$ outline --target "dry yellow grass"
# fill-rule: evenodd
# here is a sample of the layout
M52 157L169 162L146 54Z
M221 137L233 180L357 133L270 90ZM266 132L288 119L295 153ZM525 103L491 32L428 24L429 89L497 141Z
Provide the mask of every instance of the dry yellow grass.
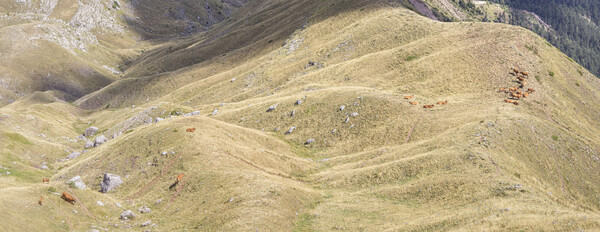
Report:
M93 124L109 137L121 130L124 134L66 163L51 161L48 172L27 167L20 178L0 176L0 210L11 213L0 220L9 229L87 230L93 225L111 229L140 230L140 224L150 219L159 226L152 230L199 229L209 231L253 230L280 231L420 231L531 230L554 231L593 230L600 228L598 211L600 128L598 121L600 82L588 72L578 73L582 68L528 30L500 24L435 22L384 1L294 1L269 5L254 2L230 20L239 23L224 23L209 32L157 47L132 64L126 78L75 102L80 106L94 110L83 110L41 92L0 109L11 117L0 116L1 163L13 169L12 160L23 167L42 161L36 154L44 151L54 159L68 155L63 149L81 149L84 142L48 141L36 135L42 132L53 139L62 135L72 138ZM530 73L527 87L537 90L517 106L503 102L507 95L497 92L499 87L517 86L509 69L513 66ZM73 191L81 201L73 206L48 193L48 188L60 193L68 187L63 182L79 174L89 189ZM97 193L103 172L121 174L125 183L109 194ZM134 211L145 204L153 211L124 224L117 218L126 208ZM231 34L208 44L203 42L213 33L226 31ZM200 111L198 116L168 118L170 113ZM185 173L182 185L169 189L179 173ZM262 37L257 28L274 31L274 38ZM34 180L42 176L53 176L50 186ZM48 206L36 207L40 194L48 199ZM411 106L403 97L411 94L420 106ZM164 121L144 124L145 119L166 116ZM422 105L449 101L424 110ZM297 128L290 134L284 134L291 126ZM107 205L98 207L96 200L102 200ZM262 14L270 14L278 20L270 20ZM198 129L192 133L184 131L191 127Z

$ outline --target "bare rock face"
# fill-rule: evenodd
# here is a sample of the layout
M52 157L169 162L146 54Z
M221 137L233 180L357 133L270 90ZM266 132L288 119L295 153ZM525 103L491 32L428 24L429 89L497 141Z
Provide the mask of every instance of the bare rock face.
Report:
M103 179L103 180L100 185L102 194L107 192L110 191L123 183L121 177L115 174L105 173Z

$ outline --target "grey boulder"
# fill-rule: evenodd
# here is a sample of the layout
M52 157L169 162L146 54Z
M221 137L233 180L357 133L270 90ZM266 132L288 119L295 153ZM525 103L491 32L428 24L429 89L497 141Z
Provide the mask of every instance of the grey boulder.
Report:
M107 192L110 191L123 183L123 182L120 176L114 174L106 173L105 172L103 179L103 180L100 185L102 194Z
M96 147L101 145L109 141L108 140L104 135L103 135L101 135L97 137L96 136L94 146Z
M122 220L134 219L136 217L134 213L130 210L126 210L128 211L123 212L120 217L121 221Z
M76 188L82 190L84 190L86 187L85 183L82 180L80 176L76 176L71 179L65 182L68 184L72 185Z
M90 127L85 130L83 135L86 137L88 137L94 135L98 130L98 128L96 127Z

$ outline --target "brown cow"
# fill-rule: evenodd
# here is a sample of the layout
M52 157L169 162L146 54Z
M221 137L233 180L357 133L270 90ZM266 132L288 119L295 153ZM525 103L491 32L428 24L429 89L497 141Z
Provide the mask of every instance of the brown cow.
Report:
M516 94L522 95L523 93L520 91L516 91Z
M518 87L510 87L509 90L509 91L513 92L511 91L514 91L518 90Z
M448 103L448 101L440 101L436 104L440 105L444 105Z
M518 105L518 101L514 100L505 99L504 101L507 103L512 103L510 104Z
M424 105L424 108L432 108L435 106L433 105Z
M535 92L535 90L531 88L528 88L528 92L532 92L531 93Z
M40 206L43 206L43 199L44 201L43 196L41 196L39 201L38 202Z
M193 132L197 129L195 128L187 128L186 131L189 132Z
M184 176L183 172L181 175L180 173L177 177L177 184L180 184L182 180L182 179Z
M520 81L524 81L524 78L519 76L517 76L517 79Z
M527 92L522 95L524 98L527 98L529 94L529 92Z
M528 72L523 71L520 73L524 76L528 76L529 75Z
M50 179L48 178L43 178L42 181L44 183L49 183L50 181Z
M513 92L512 94L511 92L511 97L512 97L518 100L519 99L520 99L522 95L518 94Z
M519 70L514 67L512 67L512 71L516 74L520 73L519 72Z
M414 96L414 94L409 96L404 96L404 99L412 99Z
M70 203L74 205L75 201L76 202L75 198L68 193L67 192L63 192L61 198Z
M418 102L408 102L412 105L418 105Z

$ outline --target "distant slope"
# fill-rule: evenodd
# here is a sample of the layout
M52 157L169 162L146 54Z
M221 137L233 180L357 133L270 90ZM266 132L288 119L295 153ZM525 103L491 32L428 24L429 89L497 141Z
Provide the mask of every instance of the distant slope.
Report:
M57 90L69 95L71 99L76 99L101 88L118 79L129 62L145 50L154 45L146 39L158 38L165 39L193 34L204 31L225 19L233 12L245 4L245 0L217 1L177 1L173 2L157 1L144 2L134 1L83 0L85 1L56 0L28 1L0 1L0 88L0 105L5 105L20 97L35 91Z

